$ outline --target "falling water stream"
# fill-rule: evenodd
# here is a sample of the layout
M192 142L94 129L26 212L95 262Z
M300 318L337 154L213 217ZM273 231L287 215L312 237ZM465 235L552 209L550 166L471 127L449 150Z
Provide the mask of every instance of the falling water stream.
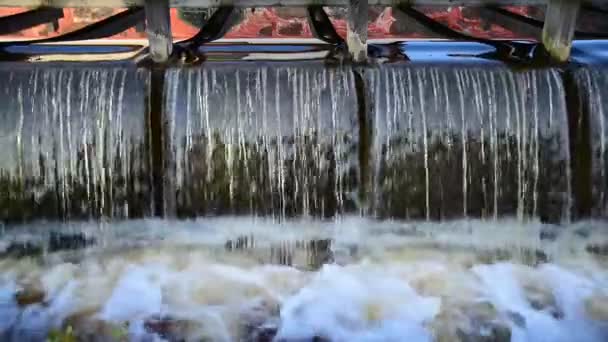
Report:
M607 120L608 72L600 67L561 71L551 69L517 72L498 65L396 65L362 68L280 63L249 65L211 62L199 67L149 71L126 67L54 65L50 67L14 66L0 69L2 105L0 113L0 341L463 341L607 341L608 335ZM155 209L155 197L163 199L163 213ZM150 91L160 79L163 88Z

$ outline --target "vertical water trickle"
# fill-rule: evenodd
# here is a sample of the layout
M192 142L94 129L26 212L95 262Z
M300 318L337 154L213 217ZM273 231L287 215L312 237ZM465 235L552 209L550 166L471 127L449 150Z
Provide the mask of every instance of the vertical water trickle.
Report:
M179 175L174 196L177 201L177 213L181 216L216 214L244 214L269 215L280 218L297 215L331 216L353 210L355 198L350 195L356 185L358 126L356 114L356 98L346 95L354 85L347 70L318 67L287 67L279 66L259 67L245 66L236 72L227 66L211 64L202 69L167 70L167 89L177 89L176 93L169 91L166 106L176 119L169 140L172 145L184 144L186 135L191 137L191 147L185 153L175 153L173 157L188 170L189 176ZM188 97L184 92L191 92L197 96ZM196 100L196 105L187 103Z
M425 194L425 211L426 221L430 220L430 215L431 211L430 206L430 182L429 159L428 137L430 133L427 128L427 122L425 100L425 95L424 91L426 78L425 68L421 70L418 70L417 81L418 79L419 98L420 112L422 116L422 126L423 148L424 162Z
M149 167L146 160L144 100L145 74L132 69L113 68L101 69L85 67L38 67L19 65L0 71L0 75L11 80L4 90L8 95L0 114L4 126L0 141L0 203L0 219L5 222L42 219L87 219L93 217L129 217L147 215L148 183L141 177L148 173ZM125 91L132 95L126 99Z
M579 216L608 217L608 148L607 144L608 136L608 91L608 69L600 67L588 67L577 70L567 78L568 93L573 103L571 107L572 129L571 134L573 142L573 174L576 204L576 212Z
M416 219L446 219L466 216L481 217L517 216L521 219L540 216L544 220L558 221L569 219L563 209L567 202L569 188L567 175L569 162L566 109L558 77L553 70L517 73L498 67L491 68L427 66L388 66L370 70L369 80L376 102L374 106L374 138L373 155L377 162L374 188L379 202L374 211L380 216Z

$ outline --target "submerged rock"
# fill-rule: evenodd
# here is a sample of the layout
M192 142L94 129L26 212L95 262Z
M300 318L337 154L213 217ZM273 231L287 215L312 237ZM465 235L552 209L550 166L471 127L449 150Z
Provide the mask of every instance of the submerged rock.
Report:
M244 341L249 342L272 342L274 339L278 331L278 325L274 322L269 322L252 329L249 334L245 337Z
M430 326L435 338L435 342L509 342L511 339L511 330L507 322L502 321L495 307L490 302L480 302L468 304L445 305Z
M471 332L466 332L460 329L457 330L457 335L460 342L511 342L511 330L509 326L503 323L495 322L489 322L480 327L479 326L479 330Z
M155 335L161 338L165 341L171 342L192 341L201 341L214 340L206 334L202 323L186 319L175 317L168 315L154 315L144 320L144 329L146 333Z
M42 246L28 241L29 242L13 242L8 245L0 254L0 258L5 258L10 257L14 258L35 257L40 256L43 252Z
M599 244L591 244L587 245L586 250L588 253L600 256L608 256L608 243L603 243Z
M280 323L279 315L280 311L279 303L267 300L260 300L244 311L240 314L241 328L241 335L245 341L252 342L260 342L273 341L274 338L278 331Z
M583 239L584 239L588 238L591 234L591 228L589 227L581 227L583 228L576 229L574 232L575 235Z
M128 327L128 323L118 323L105 321L95 317L95 312L89 312L87 311L72 315L65 320L63 325L64 329L71 326L73 329L73 334L76 338L77 341L98 342L125 342L129 341Z
M541 229L539 236L540 240L553 241L555 241L559 235L558 226L548 225Z
M307 261L308 265L311 269L316 270L320 268L327 263L331 263L334 259L332 248L332 243L331 239L316 239L309 242L306 247L307 251Z
M503 261L511 260L513 256L511 251L504 249L497 249L493 250L484 250L479 252L477 258L479 263L486 264L491 264Z
M95 243L95 240L92 238L87 238L83 233L67 234L63 233L51 232L49 239L49 251L52 252L63 250L72 250L85 248Z
M15 293L15 300L20 307L22 307L34 304L42 303L45 298L45 292L37 287L27 287L20 290Z
M64 330L51 330L48 335L47 337L47 341L50 342L76 342L77 338L74 333L73 329L71 326L67 326Z
M532 308L539 311L544 311L550 313L555 319L559 319L563 318L564 314L558 306L555 298L553 293L548 289L544 287L540 284L532 283L528 283L523 285L524 294L526 299Z
M516 260L526 265L534 266L548 262L549 258L545 252L539 249L524 247L516 248L509 250L502 248L503 249L488 250L479 252L477 259L479 263L486 264L490 264L508 261L512 261Z

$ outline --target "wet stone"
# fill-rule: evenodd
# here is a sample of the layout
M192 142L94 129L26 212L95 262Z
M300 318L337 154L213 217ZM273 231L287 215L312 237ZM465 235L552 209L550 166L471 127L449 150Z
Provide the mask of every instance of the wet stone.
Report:
M559 232L556 227L552 226L547 226L549 227L543 227L543 228L539 234L540 240L551 241L555 241L559 235Z
M454 308L449 304L439 313L429 327L433 330L436 342L505 342L510 341L511 333L509 326L506 322L501 321L495 308L490 302L480 302L462 307L458 305Z
M96 243L93 238L87 238L83 233L68 234L52 232L49 238L49 251L52 252L64 250L73 250L85 248Z
M591 228L587 227L582 227L584 228L580 228L574 231L574 234L579 237L585 239L589 237L591 233Z
M545 252L538 249L533 249L525 248L519 251L521 260L524 264L529 265L535 266L549 262L549 258Z
M507 313L508 318L519 327L524 328L526 325L526 321L524 317L520 314L516 312L510 311Z
M308 258L308 266L312 269L319 269L323 264L331 263L334 259L333 252L331 248L333 242L329 239L317 239L309 242L307 246Z
M254 304L241 313L240 318L241 324L241 335L245 341L257 342L272 341L278 330L280 323L279 315L280 311L280 307L278 303L266 300L261 300Z
M161 315L151 317L145 320L144 325L146 332L157 335L165 340L173 342L183 341L187 341L187 333L190 329L191 322L169 316L159 316Z
M478 262L486 264L490 264L498 262L510 260L513 256L511 252L507 250L503 249L490 250L492 251L485 250L478 253Z
M491 322L486 324L485 324L479 328L479 331L469 332L465 332L460 329L456 332L460 342L511 342L511 331L509 327L505 324L500 323L496 322Z
M245 341L250 342L269 342L273 341L277 333L278 329L278 325L274 324L275 323L270 322L254 328L252 330L245 340Z
M532 284L527 284L523 286L525 297L528 302L532 308L538 311L543 311L548 313L556 319L562 319L564 315L563 311L559 308L556 300L553 293L549 290L545 289L538 285Z
M601 256L608 256L608 243L603 243L601 244L591 244L587 245L586 250L589 254L591 254Z
M20 307L28 306L29 305L43 303L45 296L45 292L42 290L35 287L28 287L15 292L15 299L17 303Z
M69 317L64 321L63 328L72 327L77 341L98 342L124 342L128 341L128 323L115 323L101 320L94 317L95 312L80 312Z
M29 242L11 242L8 246L4 251L0 252L0 257L5 258L10 257L14 258L35 257L39 256L43 253L43 249L40 245Z

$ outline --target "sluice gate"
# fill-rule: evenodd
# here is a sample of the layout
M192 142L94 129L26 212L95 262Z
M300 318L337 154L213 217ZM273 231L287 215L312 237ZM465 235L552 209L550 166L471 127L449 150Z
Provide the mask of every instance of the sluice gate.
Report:
M26 220L163 215L184 217L225 214L249 214L291 217L305 215L328 217L363 211L372 216L414 219L444 219L464 217L539 217L551 221L569 220L572 215L602 217L606 214L606 153L605 71L599 67L562 71L551 69L517 72L499 66L393 65L373 68L276 65L257 66L207 65L203 68L180 68L163 71L162 108L153 108L150 72L137 68L60 65L2 69L3 78L11 81L4 89L2 152L3 220L15 222ZM364 92L358 91L356 75L363 75ZM361 118L361 101L368 103Z
M48 23L59 32L31 40L9 36L0 43L0 74L4 80L0 144L1 218L5 222L115 218L255 215L277 217L332 217L355 214L373 217L415 220L516 217L563 223L578 218L607 217L606 130L606 63L604 34L608 33L598 15L607 9L600 1L449 1L453 9L442 10L443 1L387 2L328 2L325 7L303 1L286 2L116 1L102 5L129 8L67 33L62 31L66 14L59 7L89 8L103 4L92 1L32 1L27 5L43 7L3 17L4 35ZM300 35L316 38L300 41L271 40L246 43L221 39L254 23L251 6L292 8ZM176 12L199 32L184 39L176 39ZM147 39L93 43L126 32L147 32ZM387 23L393 41L373 39L383 22ZM500 39L499 34L524 35L526 40ZM412 40L403 31L439 40ZM260 23L258 36L267 29ZM0 6L17 5L5 0Z

